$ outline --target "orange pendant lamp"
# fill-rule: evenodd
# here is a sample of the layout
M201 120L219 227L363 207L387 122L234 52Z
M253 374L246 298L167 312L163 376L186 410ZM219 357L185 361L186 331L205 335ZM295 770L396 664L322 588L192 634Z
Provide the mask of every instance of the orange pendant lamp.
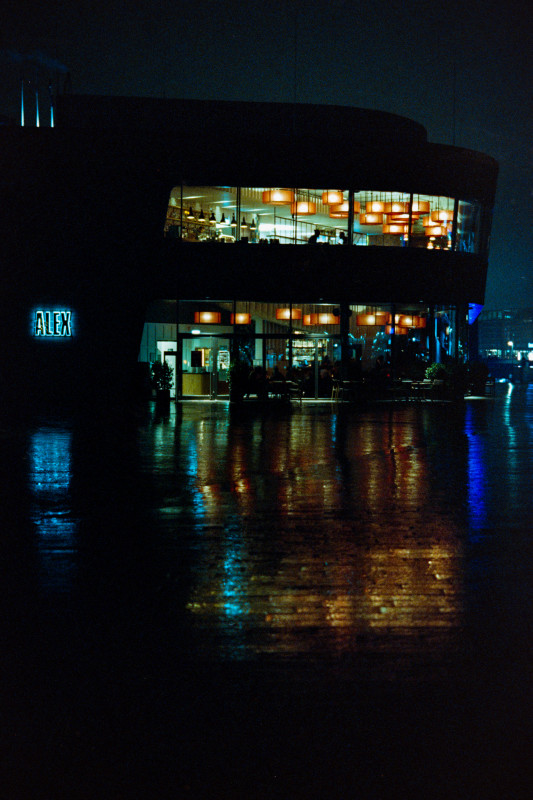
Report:
M220 324L221 320L221 312L207 311L194 311L194 322L197 324Z
M383 224L383 234L391 234L398 235L407 234L409 230L409 225L397 222L389 222Z
M344 200L344 196L342 191L332 190L327 190L322 193L322 200L323 204L327 205L334 204L341 204Z
M281 189L269 189L262 192L262 200L263 204L279 206L289 205L294 202L294 193L292 189L283 188Z
M447 231L447 228L445 224L438 225L432 218L433 214L422 217L422 221L424 228L424 234L427 236L437 236L446 235Z
M390 316L388 312L377 311L379 312L359 314L356 317L356 324L359 326L379 326L387 324Z
M361 213L359 216L359 225L379 225L383 224L384 215L381 213L370 213Z
M276 320L302 320L302 310L297 308L291 308L280 308L276 309Z
M328 325L339 324L340 320L340 317L330 312L316 312L318 313L305 314L303 317L303 324L307 326L316 325Z
M438 209L430 213L432 214L430 216L433 222L438 224L447 222L453 220L453 210L447 209Z
M231 324L240 325L246 325L251 324L251 314L246 312L238 312L230 315L230 320Z
M290 207L291 209L291 215L303 216L307 216L316 214L316 203L308 200L292 202Z
M417 214L418 216L429 213L430 209L430 201L425 201L418 200L413 202L413 206L412 208L413 214Z
M407 328L414 327L414 317L411 315L399 315L399 318L397 324L401 327Z
M383 214L385 210L385 201L376 201L372 200L366 202L365 206L365 210L367 214L372 214L374 213L379 214Z
M393 201L389 202L384 202L384 213L389 214L394 216L400 214L409 214L409 203L400 201Z
M389 218L391 222L408 222L409 218L415 221L420 218L421 214L429 212L430 208L429 201L413 201L411 212L410 214L410 203L403 201L394 201L385 204L385 213L390 214Z
M348 218L349 214L349 205L348 200L341 203L330 204L329 217L332 218ZM360 214L360 201L354 201L354 214Z

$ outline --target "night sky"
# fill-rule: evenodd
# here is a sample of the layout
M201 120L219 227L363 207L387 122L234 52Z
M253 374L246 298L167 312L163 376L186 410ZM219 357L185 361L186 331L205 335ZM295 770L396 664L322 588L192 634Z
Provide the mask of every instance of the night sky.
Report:
M404 0L360 4L338 0L239 2L228 0L134 2L130 0L20 1L3 13L0 61L4 78L0 95L0 114L18 119L21 73L46 87L49 78L63 82L68 70L72 92L101 94L352 105L385 110L407 116L425 125L430 140L480 150L499 160L500 172L492 235L485 308L533 306L533 6L528 1L423 3Z

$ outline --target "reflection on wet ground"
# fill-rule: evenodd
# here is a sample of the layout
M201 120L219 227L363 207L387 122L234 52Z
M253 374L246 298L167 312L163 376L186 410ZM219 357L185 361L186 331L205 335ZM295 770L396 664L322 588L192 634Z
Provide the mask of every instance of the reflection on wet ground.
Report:
M423 404L356 408L348 404L231 408L225 403L183 403L164 420L148 409L134 424L123 418L94 422L64 419L1 425L4 591L2 602L5 784L8 797L435 797L529 797L527 780L531 677L531 515L533 479L533 388L504 386L496 398L457 405Z

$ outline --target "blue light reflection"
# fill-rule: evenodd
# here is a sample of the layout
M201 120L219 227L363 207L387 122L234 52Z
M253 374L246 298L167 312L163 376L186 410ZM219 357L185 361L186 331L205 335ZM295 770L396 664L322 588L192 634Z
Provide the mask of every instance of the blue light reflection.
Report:
M474 418L473 405L466 405L465 430L468 442L468 478L467 485L469 518L471 530L475 533L471 536L472 541L478 541L481 537L479 533L487 523L486 475L485 474L486 464L485 441L477 431Z
M43 427L33 433L30 440L28 481L30 490L34 498L31 508L31 518L36 527L38 535L38 546L43 572L43 583L45 587L61 591L69 591L75 569L75 537L79 521L71 517L70 486L72 473L71 454L72 431L64 428Z

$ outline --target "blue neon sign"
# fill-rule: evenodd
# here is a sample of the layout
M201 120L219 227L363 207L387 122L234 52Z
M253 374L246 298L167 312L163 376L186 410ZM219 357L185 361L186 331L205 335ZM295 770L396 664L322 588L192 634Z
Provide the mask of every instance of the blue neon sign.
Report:
M73 335L73 312L68 309L51 310L39 309L35 309L32 323L32 333L37 338L71 338Z

